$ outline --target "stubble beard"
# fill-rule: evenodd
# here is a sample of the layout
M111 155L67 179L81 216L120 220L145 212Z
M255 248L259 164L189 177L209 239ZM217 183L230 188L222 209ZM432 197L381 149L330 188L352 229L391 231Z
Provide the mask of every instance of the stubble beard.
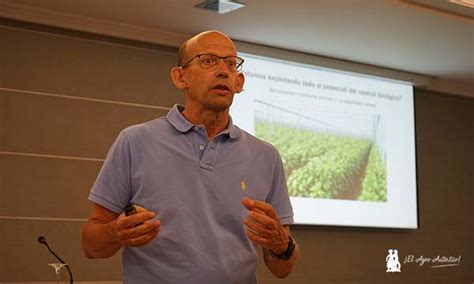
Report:
M205 107L210 110L216 112L220 112L228 110L232 104L234 96L232 94L229 99L228 97L220 96L216 98L211 96L215 96L216 95L209 94L210 98L205 102L204 103Z

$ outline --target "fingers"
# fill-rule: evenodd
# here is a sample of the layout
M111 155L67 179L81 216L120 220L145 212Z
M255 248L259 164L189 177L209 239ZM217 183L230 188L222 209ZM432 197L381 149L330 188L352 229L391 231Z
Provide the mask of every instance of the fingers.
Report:
M275 211L271 205L267 203L257 200L252 200L246 197L244 197L241 202L249 211L249 218L271 229L275 227L280 222Z
M126 228L118 231L118 235L120 239L122 239L140 236L141 235L146 234L156 229L160 229L159 228L161 224L160 221L156 220L149 220L151 221L146 221L141 224L137 226Z
M252 211L249 213L249 217L252 221L251 223L257 225L263 229L267 229L272 230L276 227L277 223L275 220L259 212Z
M147 244L157 236L159 232L161 223L159 220L152 219L156 216L154 212L149 211L142 207L135 206L137 213L129 216L126 216L123 214L120 215L116 222L116 227L117 237L122 244L126 246L139 246Z
M281 224L275 210L271 205L262 201L250 199L246 197L242 199L241 203L250 211L248 217L244 218L243 222L247 227L246 234L251 241L267 249L277 251L285 250L288 242L288 233Z
M159 233L160 229L159 224L157 228L151 226L147 228L143 228L144 231L141 231L142 227L146 226L148 221L147 222L137 227L130 229L128 229L132 231L126 232L124 232L123 237L123 239L121 239L122 244L129 246L142 246L148 243L154 239ZM159 221L155 221L153 222L158 222L159 223Z
M151 241L158 235L159 231L160 230L155 230L157 231L152 234L149 234L143 235L129 239L127 242L127 245L130 246L142 246L147 244Z
M246 234L249 239L256 244L259 245L263 246L264 248L271 249L271 241L261 236L254 231L249 228L246 230Z
M151 219L155 217L155 213L150 211L148 211L142 212L144 211L128 216L121 216L118 220L118 227L122 229L133 227L142 223L147 220Z
M149 211L143 207L142 207L138 205L134 205L135 209L136 209L137 213L144 212L152 212L150 211Z
M246 208L250 211L261 211L263 212L270 217L273 218L277 219L278 218L276 213L273 207L269 204L265 202L258 200L253 200L247 197L244 197L241 201L241 202L244 206Z
M268 228L271 227L266 225L268 224L264 224L257 222L253 219L249 218L244 218L244 223L247 227L249 229L257 235L261 237L268 238L273 238L275 234L272 229Z
M277 215L273 207L269 204L262 201L256 200L254 202L254 208L259 209L265 212L265 214L272 218L277 218Z
M278 229L276 230L270 230L266 229L260 225L249 221L244 221L247 226L246 234L249 239L256 244L268 249L275 251L283 251L286 249L288 241L288 237L285 238L284 235L285 233Z
M249 228L254 231L259 235L268 238L274 239L280 235L282 230L282 227L278 221L260 213L254 212L253 211L249 213L248 218L244 218L244 224Z
M253 200L249 199L251 198L245 197L241 200L242 205L247 209L250 210L252 210L253 206Z

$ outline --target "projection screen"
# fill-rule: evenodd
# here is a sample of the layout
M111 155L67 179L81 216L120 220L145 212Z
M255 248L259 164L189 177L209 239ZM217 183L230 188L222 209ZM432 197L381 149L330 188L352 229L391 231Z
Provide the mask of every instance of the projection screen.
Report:
M244 130L272 144L278 149L283 161L291 201L294 211L296 224L400 228L418 228L417 213L414 102L413 87L408 83L373 77L247 54L239 53L245 60L243 70L246 80L243 92L235 96L231 112L234 123Z

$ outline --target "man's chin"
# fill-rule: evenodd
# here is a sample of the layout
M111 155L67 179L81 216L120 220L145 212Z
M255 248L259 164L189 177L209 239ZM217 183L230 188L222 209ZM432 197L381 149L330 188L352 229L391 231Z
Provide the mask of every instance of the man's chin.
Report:
M214 100L206 105L207 108L213 111L219 112L228 110L230 107L233 101L233 98L221 98Z

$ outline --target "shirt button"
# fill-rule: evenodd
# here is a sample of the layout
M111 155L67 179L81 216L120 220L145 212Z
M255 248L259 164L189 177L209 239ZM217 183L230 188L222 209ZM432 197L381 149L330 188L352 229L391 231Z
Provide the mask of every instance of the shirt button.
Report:
M199 145L199 150L202 150L200 151L204 150L205 146L204 148L204 145Z
M198 126L195 126L194 129L194 131L198 132L200 129Z

